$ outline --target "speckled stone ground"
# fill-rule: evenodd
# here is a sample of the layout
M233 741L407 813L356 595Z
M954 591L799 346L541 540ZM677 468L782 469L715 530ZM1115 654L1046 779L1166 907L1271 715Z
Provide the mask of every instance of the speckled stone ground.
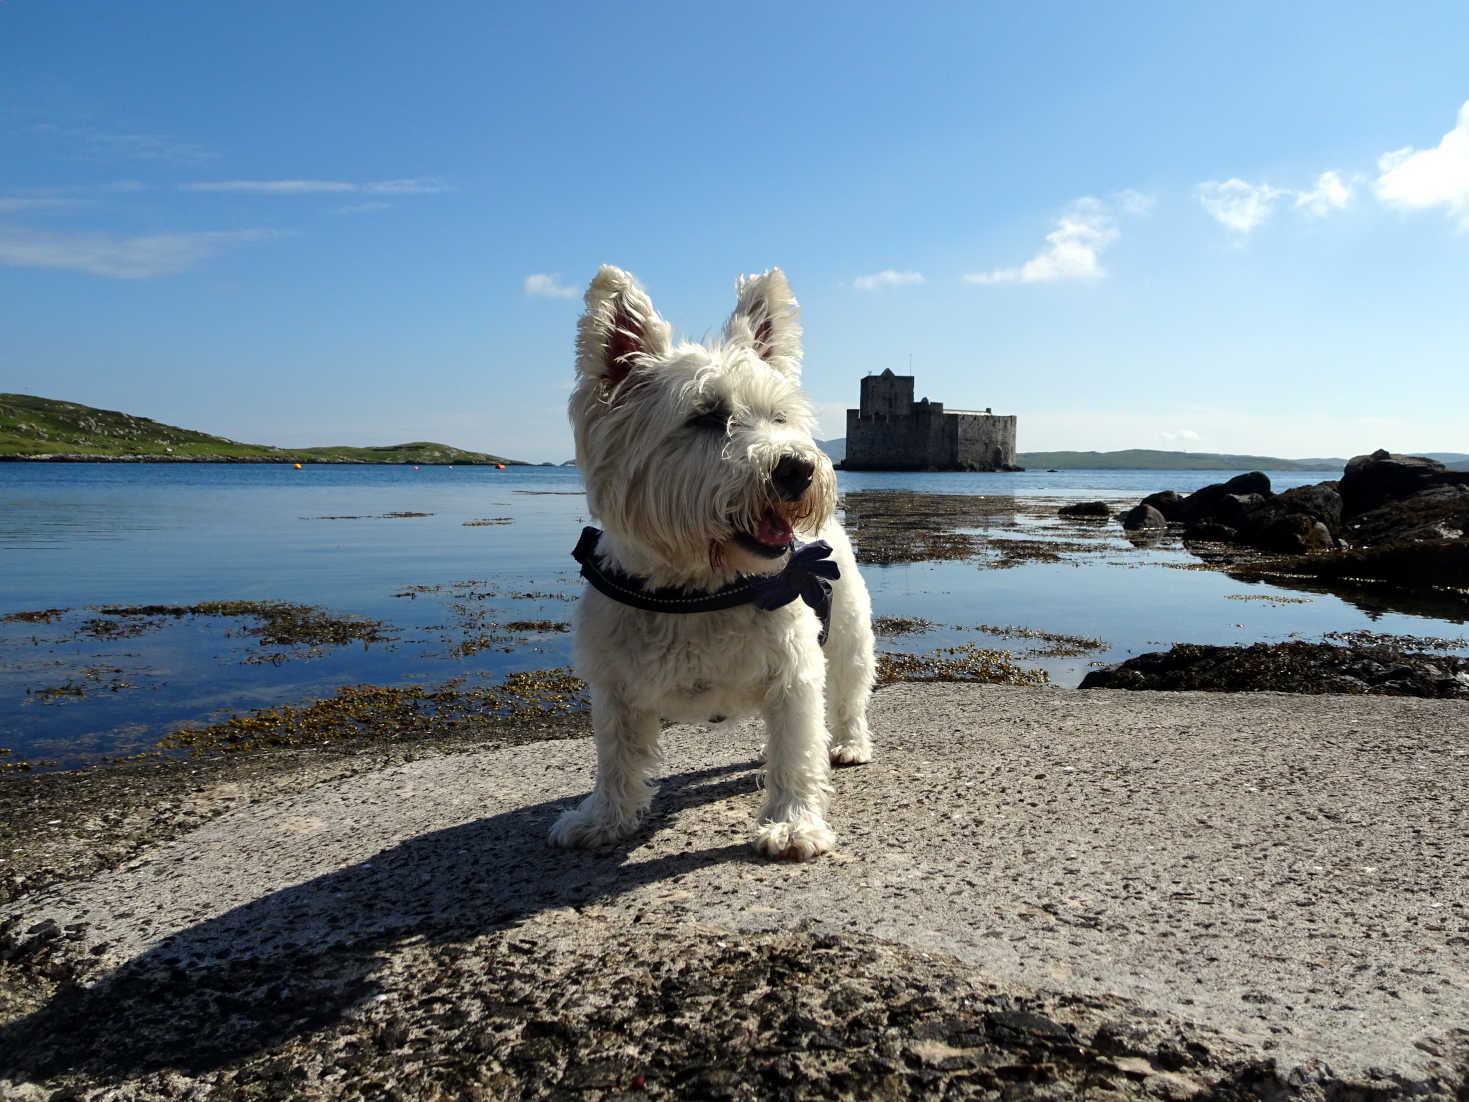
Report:
M1331 1097L1354 1091L1456 1097L1469 1064L1469 708L1455 701L1263 694L1119 693L947 685L893 685L874 697L877 761L836 775L839 853L808 865L766 864L747 845L758 798L757 728L667 730L665 779L645 831L624 845L582 854L547 848L550 821L590 784L592 746L580 738L429 757L330 777L239 802L178 837L146 846L127 864L22 895L0 912L9 999L0 1035L0 1092L40 1098L63 1086L105 1097L351 1097L358 1096L609 1097L624 1092L665 1097L1116 1096Z

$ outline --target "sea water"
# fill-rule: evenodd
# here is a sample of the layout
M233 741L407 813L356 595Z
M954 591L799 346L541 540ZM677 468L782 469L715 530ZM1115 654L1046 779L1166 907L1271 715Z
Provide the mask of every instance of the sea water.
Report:
M251 464L0 463L0 748L74 765L90 756L147 748L171 730L274 704L305 704L350 684L424 684L564 666L570 661L569 618L581 583L569 553L589 515L575 469ZM1044 669L1057 684L1075 686L1089 667L1180 642L1242 644L1357 630L1428 636L1463 635L1462 623L1185 569L1197 562L1175 539L1135 548L1114 523L1094 529L1097 552L992 569L968 560L863 567L877 617L922 617L934 626L918 634L879 638L879 649L917 651L971 642L1012 649L1021 664ZM1101 499L1124 505L1163 488L1189 492L1238 472L1068 470L1000 474L839 472L839 490L1010 496L1020 508L992 538L1052 539L1065 527L1048 515L1067 501ZM386 641L311 648L272 647L248 632L248 617L132 617L120 622L148 627L134 636L98 637L101 608L244 600L299 603L384 623ZM1098 639L1103 645L1084 655L1039 655L1025 638L984 632L985 627L1018 627ZM1330 477L1324 472L1270 472L1276 491ZM18 615L61 609L49 622Z

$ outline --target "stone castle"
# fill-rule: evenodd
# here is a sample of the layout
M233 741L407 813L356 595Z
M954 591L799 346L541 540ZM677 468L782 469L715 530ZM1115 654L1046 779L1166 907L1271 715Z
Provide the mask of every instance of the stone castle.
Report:
M868 375L861 380L860 408L847 410L845 470L940 470L1007 471L1016 469L1016 416L994 414L990 411L946 410L942 404L923 399L914 402L914 375L899 376L887 369L880 375Z

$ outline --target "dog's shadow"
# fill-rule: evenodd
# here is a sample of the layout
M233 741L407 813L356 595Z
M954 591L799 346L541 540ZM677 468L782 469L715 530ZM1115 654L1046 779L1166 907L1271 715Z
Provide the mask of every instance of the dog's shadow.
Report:
M405 841L366 860L263 897L177 933L86 987L68 983L38 1011L0 1028L0 1078L46 1079L72 1070L109 1078L170 1068L201 1073L334 1023L379 991L373 977L393 945L409 940L459 941L519 923L545 910L585 905L721 862L758 862L748 841L634 861L627 858L679 811L750 792L758 762L748 762L673 775L661 781L652 810L636 835L623 844L587 851L559 850L546 843L548 830L566 800L539 803Z

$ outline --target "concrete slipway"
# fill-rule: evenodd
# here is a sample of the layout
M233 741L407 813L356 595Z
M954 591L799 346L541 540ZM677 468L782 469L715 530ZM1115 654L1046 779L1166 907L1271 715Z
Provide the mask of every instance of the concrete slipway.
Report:
M858 933L949 958L1036 990L1117 996L1275 1060L1282 1071L1317 1060L1341 1075L1387 1075L1403 1085L1462 1081L1469 1037L1469 705L1415 699L1044 690L954 685L897 685L873 698L874 763L838 772L831 816L840 852L806 865L763 863L747 846L757 790L757 727L667 730L665 779L646 830L628 845L590 854L555 851L543 842L554 816L589 787L593 753L586 738L429 758L236 808L122 868L17 901L15 929L83 923L66 949L90 961L90 982L139 957L188 971L192 963L254 957L291 962L325 944L391 943L419 927L470 932L516 923L572 945L637 920L650 928Z

